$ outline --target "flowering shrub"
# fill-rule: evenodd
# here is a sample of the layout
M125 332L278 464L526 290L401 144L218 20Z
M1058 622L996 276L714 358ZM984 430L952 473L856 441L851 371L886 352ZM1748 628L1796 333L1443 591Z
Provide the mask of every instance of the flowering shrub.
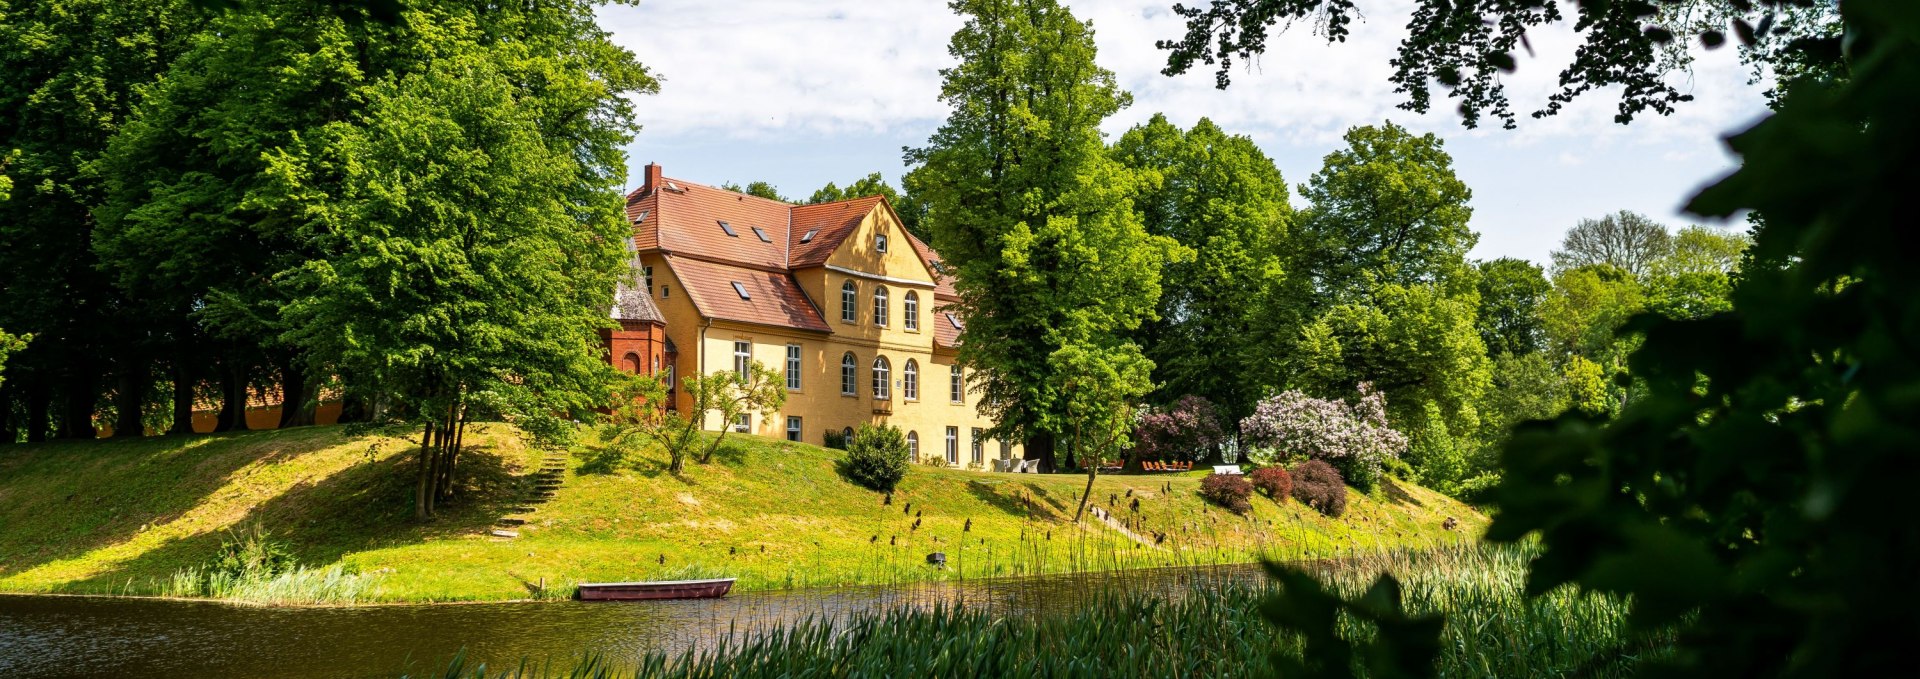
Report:
M1330 517L1338 517L1345 513L1347 495L1346 485L1338 470L1328 463L1318 460L1309 460L1294 467L1291 474L1293 481L1293 497L1303 503Z
M1241 431L1248 446L1248 459L1260 464L1271 464L1287 457L1300 457L1327 462L1339 469L1347 480L1362 488L1371 488L1379 477L1384 460L1397 457L1407 444L1407 437L1388 426L1384 396L1366 382L1359 385L1360 398L1353 403L1312 398L1298 391L1288 391L1261 401L1253 413L1241 421Z
M1291 495L1293 487L1292 478L1284 468L1276 465L1257 469L1248 476L1252 486L1272 499L1277 503L1282 503Z
M1189 395L1181 398L1170 408L1149 410L1139 417L1135 430L1136 451L1141 459L1166 460L1196 460L1204 456L1205 452L1225 441L1226 437L1216 408L1210 401L1201 396Z
M1244 514L1252 509L1248 499L1252 491L1252 486L1244 476L1236 474L1229 475L1213 474L1204 478L1201 485L1200 494L1206 500L1238 514Z

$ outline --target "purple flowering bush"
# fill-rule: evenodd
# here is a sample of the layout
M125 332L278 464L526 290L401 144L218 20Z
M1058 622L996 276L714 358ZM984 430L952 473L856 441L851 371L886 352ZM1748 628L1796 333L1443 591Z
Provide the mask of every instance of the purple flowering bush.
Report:
M1299 457L1327 462L1339 470L1347 482L1367 490L1378 481L1385 460L1397 457L1407 446L1407 437L1388 426L1384 396L1368 383L1360 383L1358 399L1352 402L1312 398L1294 389L1261 401L1240 426L1249 459L1257 464L1270 465L1285 459Z
M1187 395L1178 400L1171 408L1149 410L1139 417L1135 430L1136 452L1141 459L1164 460L1197 460L1204 456L1206 452L1226 440L1226 433L1221 425L1217 409L1208 399L1194 395Z

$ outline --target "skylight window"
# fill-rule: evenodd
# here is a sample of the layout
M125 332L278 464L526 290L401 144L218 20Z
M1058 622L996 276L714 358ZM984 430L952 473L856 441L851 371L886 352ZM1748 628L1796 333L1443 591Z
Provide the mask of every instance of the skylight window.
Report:
M751 298L749 293L742 283L736 281L731 283L734 289L741 299L746 300L750 300Z
M802 243L808 243L818 234L818 229L809 229L802 237L799 242Z
M954 329L962 329L961 323L953 313L946 313L945 316Z
M754 233L761 241L771 243L772 239L768 235L761 227L750 227Z
M634 220L634 223L641 223L645 221L650 214L650 211L643 211L645 210L639 212L637 216Z
M731 237L737 237L738 235L729 222L722 220L717 220L720 227L725 233L727 235Z

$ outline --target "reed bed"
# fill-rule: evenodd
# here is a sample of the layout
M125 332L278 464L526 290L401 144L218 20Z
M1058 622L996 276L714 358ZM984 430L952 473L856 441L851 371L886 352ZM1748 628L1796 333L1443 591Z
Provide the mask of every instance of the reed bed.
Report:
M369 601L376 592L377 576L358 573L337 564L323 567L298 567L271 576L248 573L236 574L193 567L186 568L165 579L156 579L141 587L130 582L117 594L218 599L231 602L271 605L344 605Z
M745 630L711 646L674 655L655 653L625 659L590 653L564 663L524 661L508 668L490 667L459 655L431 676L446 679L578 679L752 677L1028 676L1046 677L1190 676L1229 677L1269 676L1271 653L1300 654L1300 644L1262 619L1258 604L1273 593L1267 584L1226 583L1161 594L1131 593L1100 595L1068 614L1016 618L964 606L902 607L835 618L808 618L786 627ZM1641 659L1661 654L1670 637L1629 638L1623 625L1627 608L1619 598L1560 590L1532 600L1522 595L1527 553L1523 548L1475 546L1432 552L1396 551L1315 567L1322 579L1347 594L1358 594L1381 572L1392 572L1403 581L1409 609L1449 613L1437 669L1439 676L1627 676ZM1346 637L1364 640L1372 631L1351 619L1342 622Z

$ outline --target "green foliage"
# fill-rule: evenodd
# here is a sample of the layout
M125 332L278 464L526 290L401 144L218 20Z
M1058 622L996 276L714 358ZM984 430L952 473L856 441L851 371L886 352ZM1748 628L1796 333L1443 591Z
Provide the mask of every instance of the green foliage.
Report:
M25 348L33 338L31 334L17 336L0 329L0 384L4 384L5 369L10 356ZM10 404L0 403L0 407L11 407Z
M1645 309L1645 296L1641 284L1626 271L1607 265L1597 265L1563 270L1555 273L1553 291L1541 307L1541 321L1546 333L1548 347L1557 355L1579 355L1606 366L1622 366L1625 354L1632 348L1632 340L1618 334L1629 318Z
M1477 263L1479 304L1477 312L1477 327L1489 356L1508 354L1519 356L1528 355L1540 349L1544 340L1544 331L1540 322L1539 308L1552 289L1540 266L1529 261L1515 258L1500 258Z
M1374 288L1384 285L1411 286L1436 283L1446 286L1450 294L1472 290L1471 270L1464 257L1479 238L1469 227L1471 190L1454 174L1442 141L1433 134L1416 135L1390 122L1383 125L1354 127L1343 136L1347 147L1326 156L1322 169L1311 177L1301 193L1313 206L1302 215L1295 251L1303 259L1292 268L1299 275L1309 276L1320 297L1333 305L1366 299Z
M1583 219L1564 235L1561 248L1551 254L1554 272L1583 267L1607 266L1623 271L1634 277L1641 277L1650 272L1656 262L1670 257L1673 252L1673 240L1665 226L1637 213L1625 210L1596 219Z
M1304 570L1267 562L1268 574L1278 582L1283 594L1271 598L1261 606L1264 617L1280 629L1300 634L1305 642L1300 658L1275 653L1274 666L1281 676L1313 676L1320 677L1361 676L1383 679L1428 676L1440 651L1440 639L1445 617L1435 614L1411 615L1407 612L1400 583L1392 574L1383 574L1361 595L1351 601L1328 589ZM1369 640L1357 642L1337 634L1339 620L1343 615L1375 627L1378 635ZM1356 666L1365 670L1356 674Z
M725 438L734 429L734 422L744 415L756 417L763 421L776 416L785 403L787 395L784 378L773 369L758 361L752 361L746 375L730 370L720 370L703 377L690 377L683 380L683 388L693 406L689 411L691 426L697 427L710 411L717 417L719 430L698 460L703 464L709 463ZM673 471L680 472L680 463L676 460Z
M905 475L909 464L907 443L904 435L899 428L886 424L861 423L842 462L844 474L855 483L880 492L890 492Z
M737 183L725 182L720 185L721 189L782 202L792 202L780 195L776 187L766 181L752 181L743 187Z
M238 578L253 578L272 577L291 570L297 565L295 560L284 543L273 539L270 532L256 524L239 531L231 531L214 554L203 566L202 573L208 576L221 575Z
M990 436L1027 440L1027 452L1051 470L1054 440L1070 426L1053 356L1066 345L1101 342L1152 317L1161 291L1160 268L1181 250L1171 239L1146 233L1130 201L1146 187L1142 176L1109 158L1098 126L1130 101L1111 72L1096 66L1092 30L1052 0L956 0L952 6L965 22L948 45L958 64L943 70L942 97L954 110L925 147L908 151L908 189L928 202L927 224L946 267L957 275L958 310L966 319L959 361L968 368L981 411L999 423Z
M1183 131L1160 114L1126 132L1112 145L1111 154L1121 163L1140 172L1150 184L1132 203L1148 233L1169 237L1194 252L1193 258L1172 260L1164 267L1157 319L1149 320L1134 335L1153 362L1163 405L1180 396L1198 395L1220 405L1231 422L1247 416L1268 386L1282 382L1282 351L1296 336L1302 309L1283 264L1293 211L1288 201L1288 187L1272 160L1247 136L1230 135L1205 118Z

